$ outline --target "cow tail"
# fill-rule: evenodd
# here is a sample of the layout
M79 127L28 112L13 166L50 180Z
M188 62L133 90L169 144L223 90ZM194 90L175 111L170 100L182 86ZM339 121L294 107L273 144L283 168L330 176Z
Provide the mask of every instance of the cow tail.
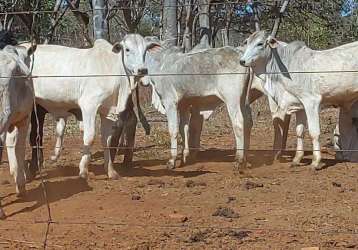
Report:
M146 135L150 135L150 125L147 120L141 108L140 101L139 90L139 86L137 86L135 90L136 100L136 102L134 102L137 109L137 116L143 127L145 131Z

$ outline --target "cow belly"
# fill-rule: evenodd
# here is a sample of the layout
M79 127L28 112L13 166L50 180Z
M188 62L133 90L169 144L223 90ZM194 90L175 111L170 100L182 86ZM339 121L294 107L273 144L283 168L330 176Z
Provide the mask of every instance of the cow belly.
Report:
M79 90L78 84L74 82L68 82L64 83L59 81L35 81L34 84L35 96L38 103L49 111L53 109L65 109L78 108Z

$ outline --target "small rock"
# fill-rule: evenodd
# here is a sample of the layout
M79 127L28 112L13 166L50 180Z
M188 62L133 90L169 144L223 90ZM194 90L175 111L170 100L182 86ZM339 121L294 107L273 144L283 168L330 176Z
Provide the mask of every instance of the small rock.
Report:
M303 247L305 248L301 248L301 250L319 250L319 247Z
M7 185L11 183L7 180L2 180L1 182L0 180L0 185Z
M204 242L205 240L208 236L209 231L207 230L203 231L200 231L194 232L190 235L188 240L186 241L190 243L200 242Z
M148 181L147 185L159 186L157 187L162 188L165 186L165 182L164 182L161 180L156 179L152 179Z
M141 198L142 197L138 194L133 194L131 198L133 200L140 200Z
M170 214L168 215L170 219L171 219L178 223L182 223L188 221L188 217L184 215L176 213L172 213L174 214Z
M263 187L263 184L261 183L256 183L249 180L247 181L243 184L243 185L246 190L257 188Z
M229 203L236 200L236 197L229 196L227 199L227 203Z
M218 216L228 218L239 218L240 216L239 214L232 209L231 208L223 207L219 206L221 207L218 207L216 211L211 215L214 216Z
M334 187L341 187L342 185L340 183L336 182L333 181L332 184Z

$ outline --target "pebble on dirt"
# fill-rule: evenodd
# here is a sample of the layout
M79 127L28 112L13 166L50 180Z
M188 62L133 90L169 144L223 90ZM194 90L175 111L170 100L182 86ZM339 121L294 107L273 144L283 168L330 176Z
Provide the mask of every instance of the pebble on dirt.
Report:
M204 182L196 182L192 180L189 180L185 182L185 186L189 188L190 188L198 186L206 187L208 185Z
M211 215L214 216L218 216L228 218L239 218L240 216L239 214L232 209L227 207L223 207L219 206L216 211Z
M243 187L247 190L256 188L260 188L264 186L263 185L262 183L256 183L249 180L247 180L243 185Z
M142 197L138 194L133 194L131 198L133 200L140 200L141 198Z

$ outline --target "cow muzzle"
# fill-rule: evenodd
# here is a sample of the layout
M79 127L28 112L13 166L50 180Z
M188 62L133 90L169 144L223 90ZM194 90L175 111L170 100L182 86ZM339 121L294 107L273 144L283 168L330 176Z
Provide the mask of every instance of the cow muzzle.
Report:
M137 75L139 76L143 76L148 75L148 69L146 68L140 68L139 70L138 68Z
M242 59L241 58L239 62L241 66L248 67L246 65L246 61Z

